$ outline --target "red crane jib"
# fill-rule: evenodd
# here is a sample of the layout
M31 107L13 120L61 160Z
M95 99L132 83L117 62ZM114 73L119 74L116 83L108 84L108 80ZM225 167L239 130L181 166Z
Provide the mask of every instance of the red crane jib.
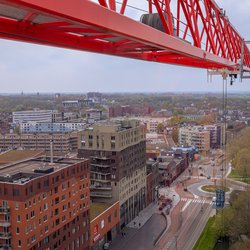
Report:
M143 10L137 7L128 5L126 0L120 0L118 4L115 0L101 0L97 1L77 0L0 0L0 38L46 45L118 56L137 59L202 68L213 69L225 68L231 70L238 70L241 57L243 58L243 66L247 71L250 67L250 56L248 48L243 39L229 21L223 10L219 8L213 0L142 0ZM131 10L136 11L140 18L140 22L131 18Z

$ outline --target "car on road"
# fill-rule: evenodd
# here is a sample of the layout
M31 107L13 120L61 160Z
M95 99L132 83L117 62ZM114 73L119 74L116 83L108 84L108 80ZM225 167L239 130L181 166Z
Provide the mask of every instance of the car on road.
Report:
M104 250L108 250L110 246L110 244L111 243L107 242L103 245L103 248Z
M211 179L211 176L207 176L207 179Z

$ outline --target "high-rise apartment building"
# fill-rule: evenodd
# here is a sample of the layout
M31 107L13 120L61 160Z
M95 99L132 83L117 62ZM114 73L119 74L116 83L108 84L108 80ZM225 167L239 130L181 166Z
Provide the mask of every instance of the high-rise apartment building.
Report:
M0 249L23 250L48 250L57 249L63 250L88 249L89 245L90 218L89 215L89 160L55 158L52 164L48 158L37 158L10 165L3 166L0 170Z
M139 121L133 120L123 120L121 121L111 121L94 124L79 133L78 157L90 158L91 184L91 197L94 201L111 203L120 200L120 214L121 228L129 222L146 206L146 148L145 133L146 129L144 125L141 125Z

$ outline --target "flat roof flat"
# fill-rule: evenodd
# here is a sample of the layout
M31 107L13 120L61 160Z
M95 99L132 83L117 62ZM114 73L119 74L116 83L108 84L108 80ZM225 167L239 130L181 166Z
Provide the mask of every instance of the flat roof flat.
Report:
M24 175L28 182L28 177L31 179L38 177L42 175L45 175L49 173L58 171L68 166L81 161L83 161L79 159L67 158L59 158L57 157L53 158L53 162L51 165L50 161L50 157L39 157L37 158L36 158L24 161L6 165L2 166L0 166L0 182L15 182L19 180L17 179L23 179ZM17 175L20 174L22 175Z
M114 204L104 203L96 202L92 202L90 205L90 221L91 221L101 214L107 209Z

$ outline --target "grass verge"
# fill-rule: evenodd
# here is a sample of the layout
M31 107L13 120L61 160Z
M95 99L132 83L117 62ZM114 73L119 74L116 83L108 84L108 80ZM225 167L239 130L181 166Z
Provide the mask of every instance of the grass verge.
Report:
M229 175L228 177L237 181L240 181L245 183L250 184L250 177L246 177L241 175L236 169L233 169Z
M214 226L215 218L215 216L210 218L209 219L203 231L195 245L193 249L194 250L212 250L214 247L216 243L217 238L216 237Z
M216 190L221 188L221 187L214 185L204 185L206 186L202 186L201 188L203 191L210 192L216 192ZM230 189L226 187L224 187L224 191L226 192L230 191Z

